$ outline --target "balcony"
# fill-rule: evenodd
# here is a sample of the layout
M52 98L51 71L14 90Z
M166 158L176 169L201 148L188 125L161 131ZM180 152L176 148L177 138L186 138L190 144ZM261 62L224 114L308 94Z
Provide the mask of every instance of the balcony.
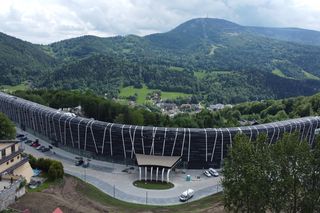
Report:
M25 157L22 159L17 163L16 163L7 169L0 173L0 175L6 174L10 173L21 166L27 162L28 162L29 158L27 157Z
M14 152L7 156L2 157L0 160L0 165L8 161L22 153L24 150L24 149L20 147L17 151Z

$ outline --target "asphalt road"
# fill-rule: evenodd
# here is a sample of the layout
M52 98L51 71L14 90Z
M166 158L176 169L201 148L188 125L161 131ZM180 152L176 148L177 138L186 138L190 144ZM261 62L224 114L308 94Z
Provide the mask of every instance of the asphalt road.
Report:
M132 183L139 178L137 167L129 173L122 171L128 168L126 165L117 164L103 161L91 160L89 168L78 167L74 165L77 155L65 151L59 148L54 147L52 151L43 153L24 143L25 153L31 154L36 157L46 157L61 161L64 166L65 173L67 173L77 177L93 185L102 191L111 196L121 200L134 203L158 205L170 205L179 204L180 202L178 198L181 193L190 187L195 190L194 196L191 200L196 200L216 193L222 191L222 188L220 184L220 178L208 178L203 175L201 170L184 170L184 173L172 172L170 178L175 187L167 190L148 190L135 187ZM17 128L17 133L22 133L27 135L29 139L34 140L38 137L28 132L25 132ZM43 140L39 139L41 145L49 146L50 144ZM191 175L192 181L186 181L185 178L187 174ZM200 179L195 178L200 175Z

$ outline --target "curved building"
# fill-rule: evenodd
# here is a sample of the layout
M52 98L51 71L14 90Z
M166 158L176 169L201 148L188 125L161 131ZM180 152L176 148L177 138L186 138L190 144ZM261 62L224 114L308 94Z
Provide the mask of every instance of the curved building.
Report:
M134 161L136 152L138 154L168 156L181 156L184 167L191 168L219 167L227 153L228 149L232 144L234 136L238 133L246 134L252 141L260 134L264 133L268 135L268 143L273 143L279 139L284 132L289 132L298 131L300 134L300 139L305 140L312 146L315 136L315 131L319 126L320 117L307 117L258 125L227 128L207 128L203 129L193 128L172 128L143 126L109 123L81 117L74 117L67 113L13 96L4 93L0 93L0 111L6 114L10 119L19 124L22 128L33 131L40 136L48 139L71 151L81 154L87 154L95 158L129 163Z

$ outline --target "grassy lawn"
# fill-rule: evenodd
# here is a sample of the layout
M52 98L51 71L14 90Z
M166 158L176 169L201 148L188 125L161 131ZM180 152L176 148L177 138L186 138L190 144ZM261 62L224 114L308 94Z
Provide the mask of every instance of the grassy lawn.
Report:
M223 197L222 193L217 193L219 194L209 196L196 201L192 201L184 204L169 206L152 206L148 205L136 204L125 202L114 198L106 194L90 184L86 183L79 179L79 180L83 184L79 184L77 188L78 191L90 199L100 203L103 205L116 207L117 212L128 212L129 208L131 212L139 212L141 211L146 212L150 211L155 212L177 212L175 213L184 212L201 212L205 210L205 212L213 212L206 210L216 206L221 206L223 201Z
M171 100L175 99L179 97L186 98L184 97L189 97L192 95L190 94L183 93L177 92L161 92L161 98L164 99L171 99Z
M137 187L147 189L162 190L169 189L174 187L174 184L170 183L162 182L149 181L145 182L146 181L140 181L138 180L133 182L133 185Z
M54 186L53 185L62 183L63 181L64 180L60 179L52 181L48 179L38 187L34 189L29 188L29 186L26 186L27 191L30 192L40 192L44 190L45 189L49 188L50 186Z
M18 85L13 86L7 85L1 85L0 88L1 91L10 92L14 92L18 90L27 90L29 88L27 83L25 82L23 83L22 83Z
M137 97L137 103L140 104L144 104L148 93L152 92L153 90L148 89L144 84L143 87L144 88L135 88L132 86L125 87L120 89L120 92L119 97L125 97L134 96L135 94L139 95Z
M147 94L155 90L150 89L145 85L143 85L143 88L135 88L132 86L125 87L120 89L120 92L119 97L125 97L134 96L136 93L137 95L137 103L140 104L144 104L146 100ZM192 95L190 94L183 93L177 92L161 92L161 98L164 99L175 99L179 97L188 97Z

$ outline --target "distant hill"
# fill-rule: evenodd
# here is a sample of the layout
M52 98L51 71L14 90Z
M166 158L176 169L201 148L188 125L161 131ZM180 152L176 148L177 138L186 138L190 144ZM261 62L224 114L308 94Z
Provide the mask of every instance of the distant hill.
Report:
M19 84L23 81L28 80L34 80L39 81L40 74L49 70L53 67L55 63L55 59L47 54L37 45L32 44L10 36L0 33L0 68L1 72L0 79L0 84L5 84L12 85Z
M261 35L271 38L286 41L293 42L310 45L316 45L320 46L320 32L318 31L310 30L295 28L277 28L257 27L247 27L250 32L258 33L256 34Z
M201 100L217 102L235 102L260 99L279 98L302 95L310 95L320 90L320 32L293 28L271 28L242 26L222 19L201 18L189 20L168 32L153 34L142 37L133 35L102 38L94 36L86 36L65 40L48 45L42 46L35 45L12 38L4 42L12 54L4 57L8 61L13 60L6 69L12 64L17 65L27 58L26 66L20 72L21 80L28 78L29 74L34 72L47 73L39 76L34 82L35 86L43 88L57 88L86 90L90 89L100 94L117 95L120 87L132 85L138 87L144 84L153 89L190 93L194 95L192 100L197 101ZM16 44L29 51L15 53L14 48ZM8 72L16 76L15 71ZM14 58L13 54L19 56ZM12 84L12 80L7 82Z

